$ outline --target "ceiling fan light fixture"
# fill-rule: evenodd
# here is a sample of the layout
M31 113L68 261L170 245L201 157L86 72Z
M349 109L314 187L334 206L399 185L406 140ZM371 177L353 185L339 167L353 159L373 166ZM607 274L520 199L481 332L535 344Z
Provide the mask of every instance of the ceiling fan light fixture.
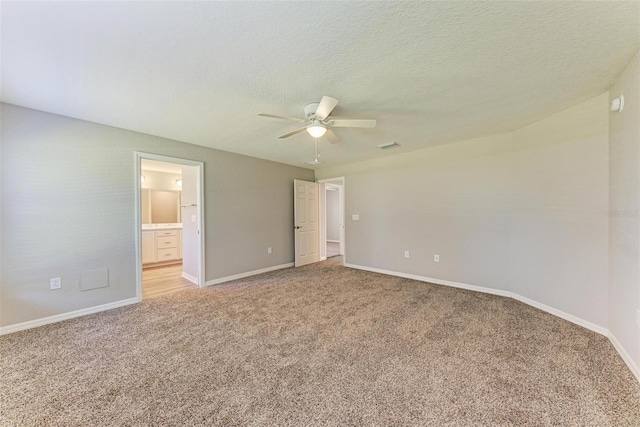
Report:
M306 128L306 129L309 134L314 138L320 138L326 133L327 129L325 125L321 123L315 122L311 124Z
M329 142L333 144L338 142L339 138L328 128L374 128L377 123L375 119L349 119L332 116L331 115L338 103L337 99L327 96L323 96L320 102L315 102L308 104L304 107L304 118L300 119L263 113L258 113L259 116L283 120L292 121L300 123L300 127L279 137L279 139L284 139L302 133L306 130L309 135L313 138L320 138L326 135Z

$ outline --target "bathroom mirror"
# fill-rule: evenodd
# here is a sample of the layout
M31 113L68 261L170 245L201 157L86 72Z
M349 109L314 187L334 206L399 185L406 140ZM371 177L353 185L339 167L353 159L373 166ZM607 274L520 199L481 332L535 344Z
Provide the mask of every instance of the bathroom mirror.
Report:
M181 222L181 191L167 191L144 189L142 191L142 224L156 224L177 223Z

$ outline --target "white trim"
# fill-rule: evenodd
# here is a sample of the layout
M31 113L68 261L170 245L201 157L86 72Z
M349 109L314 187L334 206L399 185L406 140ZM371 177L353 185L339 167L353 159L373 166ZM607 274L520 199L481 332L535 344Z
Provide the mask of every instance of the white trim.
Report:
M340 228L339 233L340 231L340 253L343 257L343 266L346 261L345 233L345 196L346 182L344 177L342 177L342 185L339 189L340 205L340 211L339 213L341 221Z
M198 285L198 278L191 275L183 271L181 275L181 277L197 285Z
M201 287L205 284L205 260L206 262L205 252L206 248L205 239L206 234L205 229L206 218L205 213L205 185L204 162L193 162L198 164L199 178L197 182L197 193L198 197L197 201L198 205L198 220L197 224L199 229L200 243L200 259L198 275L198 286Z
M512 298L521 302L578 325L604 336L610 340L615 349L638 381L640 383L640 368L634 362L630 356L612 333L608 329L562 311L509 291L500 290L472 285L410 274L346 263L343 266L351 268L405 278L441 285L454 287L469 290Z
M546 305L522 296L518 294L512 293L510 297L526 304L534 307L551 314L573 323L588 329L605 336L608 336L609 331L605 328L573 315L564 312L560 310Z
M613 334L610 330L607 335L612 344L619 354L627 366L631 371L639 383L640 381L640 367L634 363L631 357Z
M436 284L469 290L485 293L509 297L510 297L512 292L461 283L415 275L387 270L351 264L344 264L345 267L368 271L378 273L421 281Z
M238 274L221 278L215 279L205 282L205 286L211 286L223 283L234 280L240 279L251 276L260 274L285 268L294 267L294 262L265 268L248 272Z
M326 244L322 243L326 241L327 234L326 207L326 190L327 184L319 182L320 189L319 194L319 202L318 206L319 214L320 233L318 242L321 258L321 262L324 258L326 261L327 249Z
M502 290L455 282L416 275L362 266L350 264L344 264L347 267L406 278L431 283L491 294L512 298L529 305L586 328L602 335L608 336L608 330L605 328L580 318L557 309L538 302L509 291Z
M141 303L142 299L143 274L142 249L142 204L141 200L142 194L141 183L141 156L138 152L134 152L135 185L135 190L134 213L135 217L134 224L135 257L136 265L136 301Z
M105 304L82 309L29 321L6 326L0 328L0 335L8 334L45 325L83 316L100 312L128 305L138 303L138 299L136 297L127 299Z
M334 240L326 239L326 242L336 243L340 243L340 240Z
M16 324L0 327L0 335L8 334L70 319L104 311L140 302L137 297L127 299L65 313ZM286 268L293 267L295 263L289 263L238 274L208 281L203 286L210 286L263 273ZM198 279L183 272L182 277L195 283Z
M433 278L352 264L345 264L345 267L415 280L425 282L507 297L512 298L573 323L586 328L607 337L636 379L640 382L640 370L612 332L604 328L582 319L559 310L511 292ZM135 297L127 299L33 320L16 324L0 327L0 335L4 335L49 324L138 303L139 299ZM294 266L294 263L288 263L207 281L204 286L211 286L247 277ZM182 277L195 283L197 279L189 274L183 272Z

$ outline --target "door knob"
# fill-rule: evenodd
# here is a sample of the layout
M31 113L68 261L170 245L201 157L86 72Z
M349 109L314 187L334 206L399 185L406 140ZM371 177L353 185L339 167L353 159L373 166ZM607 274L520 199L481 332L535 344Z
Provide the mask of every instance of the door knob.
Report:
M294 229L296 230L302 228L301 226L295 226Z

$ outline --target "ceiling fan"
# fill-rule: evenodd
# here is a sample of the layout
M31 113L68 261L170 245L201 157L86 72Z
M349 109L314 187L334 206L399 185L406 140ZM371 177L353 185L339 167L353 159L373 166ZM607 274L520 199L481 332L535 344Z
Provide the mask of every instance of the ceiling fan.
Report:
M341 127L364 128L372 128L376 126L376 120L370 119L350 119L334 117L329 116L338 103L338 100L327 96L323 96L320 102L307 104L304 108L305 119L287 117L262 113L258 116L292 121L304 124L303 126L279 137L281 139L287 138L306 130L313 138L319 138L326 135L327 139L332 143L338 142L340 138L330 129Z

